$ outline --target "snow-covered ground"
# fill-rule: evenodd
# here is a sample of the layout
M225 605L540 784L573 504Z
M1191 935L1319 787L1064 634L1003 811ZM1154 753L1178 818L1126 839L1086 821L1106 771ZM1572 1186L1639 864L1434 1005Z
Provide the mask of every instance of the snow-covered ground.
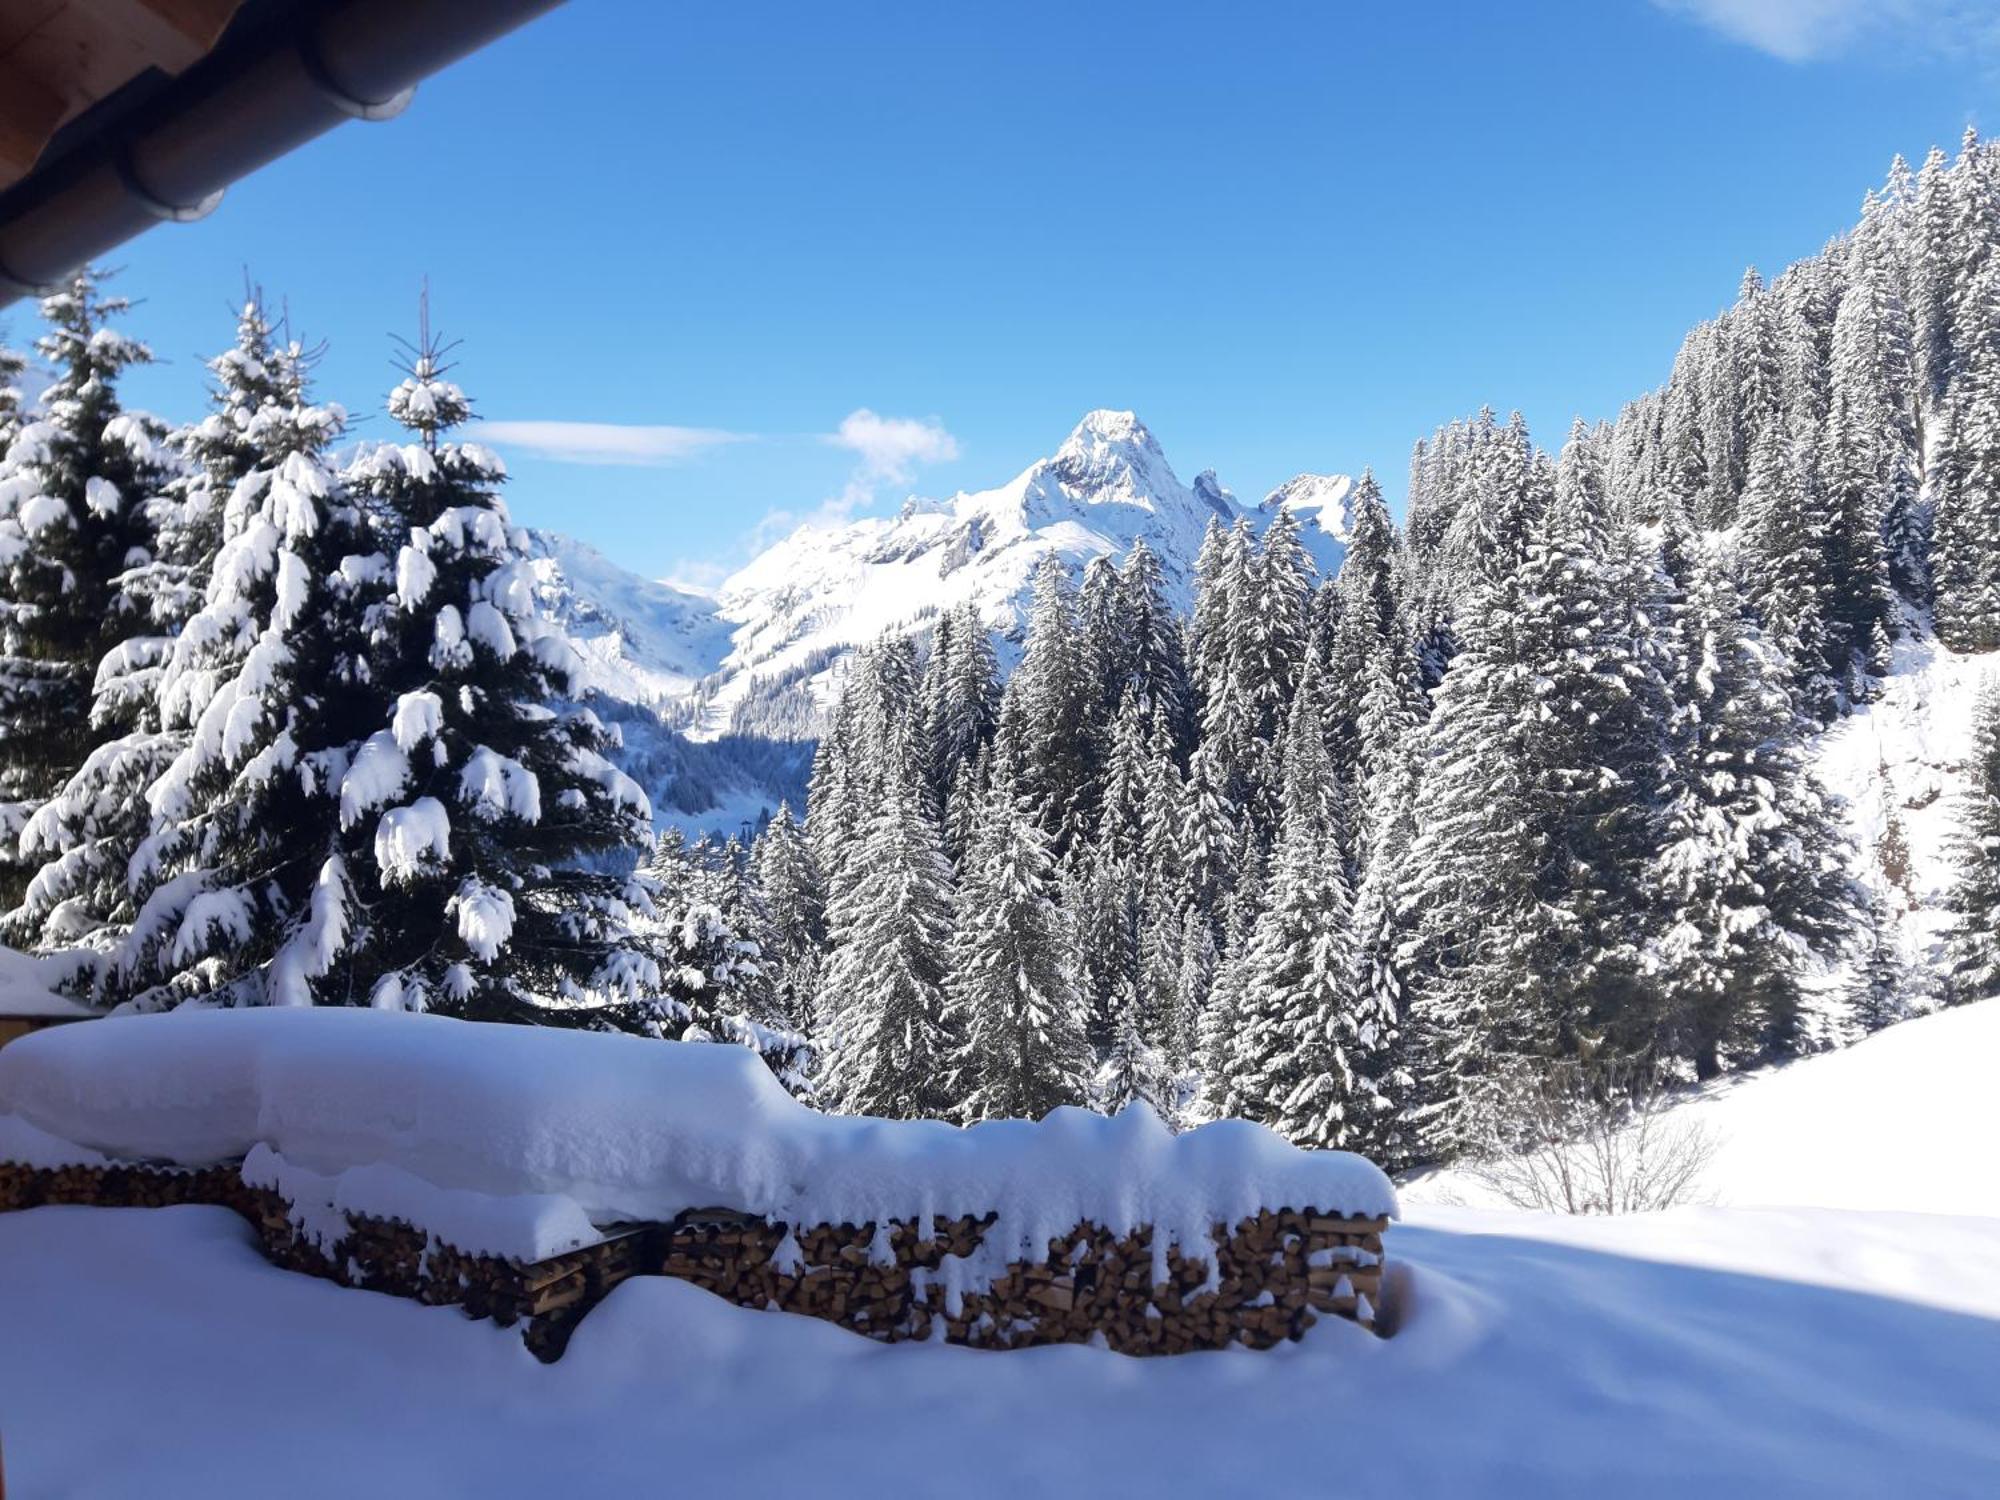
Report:
M2000 1169L1991 1158L2000 1141L2000 1092L1991 1083L2000 1057L2000 1000L1919 1016L1846 1047L1782 1067L1720 1080L1673 1109L1672 1121L1698 1126L1716 1149L1693 1192L1700 1201L1722 1208L1803 1207L1988 1216L2000 1222ZM1495 1194L1465 1170L1429 1174L1403 1189L1403 1203L1499 1207Z
M1424 1495L1989 1496L2000 1492L2000 1199L1990 1158L1996 1117L1977 1064L2000 1055L2000 1002L1910 1022L1845 1052L1751 1079L1690 1107L1730 1134L1717 1169L1728 1204L1610 1221L1414 1203L1389 1240L1401 1325L1389 1341L1328 1321L1295 1348L1138 1361L1082 1347L993 1354L930 1346L881 1347L808 1319L743 1311L669 1279L628 1281L586 1320L560 1364L539 1366L510 1331L271 1269L225 1211L45 1209L0 1216L0 1424L12 1493L31 1496L754 1494Z

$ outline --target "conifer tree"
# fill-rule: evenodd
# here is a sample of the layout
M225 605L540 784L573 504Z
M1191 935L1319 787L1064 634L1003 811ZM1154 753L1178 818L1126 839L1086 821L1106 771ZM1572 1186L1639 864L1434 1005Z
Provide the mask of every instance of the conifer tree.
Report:
M1953 847L1959 871L1947 902L1951 920L1945 950L1948 996L1954 1004L2000 996L2000 684L1990 677L1981 689L1975 710L1973 755L1966 790L1958 810Z
M1131 641L1130 680L1145 705L1158 715L1169 733L1176 756L1185 752L1193 731L1191 690L1181 631L1167 599L1165 575L1159 558L1142 538L1136 539L1119 572L1119 583Z
M12 349L0 344L0 472L4 472L7 455L23 421L24 394L17 383L26 368L25 356Z
M1941 407L1941 429L1934 441L1930 478L1936 501L1934 532L1935 617L1940 638L1957 650L1984 651L2000 647L2000 256L1989 258L1965 299L1961 320L1971 336L1963 355L1968 374Z
M1369 1083L1387 1069L1365 1069L1351 930L1351 903L1337 844L1337 823L1330 804L1331 766L1323 745L1316 673L1309 664L1293 707L1285 755L1284 820L1273 860L1271 894L1252 930L1243 960L1240 1027L1231 1038L1225 1110L1264 1121L1299 1145L1338 1149L1367 1134L1374 1115L1387 1112L1388 1100L1370 1097ZM1377 1032L1368 1043L1386 1049L1390 1038Z
M906 740L893 747L880 801L867 815L848 874L830 890L827 917L830 948L822 973L817 1011L820 1094L831 1107L850 1113L902 1118L954 1116L965 1098L954 1064L962 1042L962 1029L946 990L953 936L952 882L935 817L927 804L915 747Z
M1749 486L1743 503L1752 577L1758 580L1756 603L1767 635L1789 663L1792 686L1802 709L1816 720L1830 720L1838 706L1831 674L1846 652L1835 627L1835 586L1830 561L1835 527L1818 486L1803 467L1798 447L1774 435L1762 438L1752 457Z
M1863 938L1845 994L1848 1021L1858 1033L1865 1036L1907 1018L1912 1012L1913 977L1897 941L1893 919L1885 901L1879 898L1869 901Z
M1833 942L1846 916L1838 833L1802 762L1781 665L1747 618L1724 568L1712 562L1697 567L1683 620L1685 677L1679 687L1673 789L1666 813L1665 843L1657 863L1660 907L1669 925L1660 946L1668 991L1658 1046L1664 1055L1686 1058L1703 1079L1745 1058L1783 1054L1799 1046L1803 960Z
M967 602L941 622L938 641L927 670L926 686L929 727L927 733L933 790L942 806L963 770L992 738L997 726L1000 700L998 669L991 638L975 607Z
M1140 1004L1137 992L1128 986L1117 999L1112 1039L1091 1088L1091 1103L1099 1112L1114 1115L1135 1103L1144 1103L1166 1122L1176 1119L1176 1086L1170 1063L1160 1048L1148 1040L1140 1023Z
M152 503L170 478L157 423L123 410L116 390L125 369L152 359L149 349L111 326L130 303L102 292L100 274L83 270L40 304L49 329L36 348L57 374L37 417L16 432L0 473L0 719L9 727L0 749L0 911L15 906L40 859L15 847L32 811L57 792L96 748L130 728L130 703L108 700L100 714L95 690L99 667L130 639L153 634L144 603L127 585L133 570L151 561L156 541Z
M1023 659L1005 689L1002 706L1002 728L1010 726L1019 757L1013 770L1020 794L1059 857L1088 820L1087 796L1092 770L1089 700L1091 692L1067 567L1058 555L1050 552L1036 568Z
M766 963L773 969L775 1006L780 1017L799 1032L812 1030L820 957L825 941L825 893L811 849L787 802L782 803L756 842L753 869L768 913L771 941Z
M472 412L425 327L388 408L416 441L370 449L351 475L387 545L396 538L393 567L374 583L367 602L368 680L389 704L340 780L341 857L353 894L351 981L376 1006L443 1009L478 1018L590 1020L593 1005L637 998L649 980L647 965L625 932L636 895L624 877L594 868L643 846L651 815L645 794L605 757L614 738L589 710L564 704L580 673L580 659L538 606L522 538L496 491L505 471L484 448L446 439Z
M244 892L242 905L228 898L214 870L224 848L190 854L219 819L272 812L265 786L231 786L219 762L245 763L275 726L264 706L301 681L291 669L302 639L325 624L304 618L309 605L326 605L324 580L348 549L313 545L329 490L317 454L341 429L340 411L310 404L305 395L307 353L295 344L278 349L258 302L241 311L234 347L211 361L211 415L172 439L188 464L154 503L160 554L125 575L126 589L145 609L154 633L130 639L99 664L93 713L100 722L123 723L127 732L99 747L33 819L23 844L46 859L14 921L24 940L51 946L80 942L105 952L136 942L105 975L109 998L123 998L182 975L182 991L198 991L239 972L247 949L265 959L275 913L271 901ZM204 869L152 907L145 933L129 938L138 906L161 889L166 865L185 876L192 858ZM178 922L197 893L214 920L183 932ZM266 894L285 888L269 861L259 860L254 879ZM208 954L211 937L236 945L228 960ZM183 958L163 960L158 945L170 936ZM200 978L189 975L196 954L209 960ZM204 792L217 804L197 812L193 799ZM275 766L265 762L254 774L268 780ZM281 831L260 820L264 836ZM245 671L256 677L247 697Z
M961 1068L969 1085L964 1109L967 1119L1014 1117L1037 1119L1058 1106L1085 1102L1093 1069L1068 922L1054 900L1056 865L1049 837L1039 826L1033 801L1017 773L1013 746L1003 728L986 800L966 861L951 990L965 1029Z

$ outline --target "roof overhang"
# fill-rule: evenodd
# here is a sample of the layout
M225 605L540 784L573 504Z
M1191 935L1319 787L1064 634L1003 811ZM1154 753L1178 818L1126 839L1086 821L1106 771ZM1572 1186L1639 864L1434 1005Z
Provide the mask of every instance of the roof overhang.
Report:
M0 23L0 304L41 289L159 222L194 220L213 210L227 185L348 119L385 120L407 107L418 81L562 2L558 0L11 0Z

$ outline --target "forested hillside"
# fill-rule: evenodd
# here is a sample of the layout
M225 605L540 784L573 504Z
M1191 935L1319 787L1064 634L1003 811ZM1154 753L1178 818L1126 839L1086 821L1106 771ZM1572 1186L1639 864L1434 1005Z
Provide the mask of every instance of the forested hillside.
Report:
M841 1108L986 1113L1145 1096L1171 1115L1247 1114L1302 1140L1419 1161L1490 1141L1506 1095L1549 1066L1628 1064L1691 1079L1841 1043L1921 1007L1991 992L1996 712L1985 707L1968 794L1952 797L1961 869L1947 942L1913 966L1897 936L1892 889L1910 878L1895 800L1878 808L1863 871L1844 808L1815 774L1810 749L1843 717L1875 708L1895 660L1958 659L2000 644L2000 154L1969 139L1959 159L1894 170L1852 233L1768 283L1751 273L1730 310L1688 336L1666 385L1599 427L1576 425L1553 454L1489 411L1442 428L1414 453L1407 526L1396 528L1371 479L1356 492L1344 567L1318 581L1292 525L1210 527L1188 619L1172 616L1150 555L1038 572L1023 661L1002 687L976 620L949 616L926 649L885 639L859 663L816 767L805 839L781 815L751 869L780 848L828 894L802 903L798 878L760 906L816 1008L792 1017L827 1040L819 1082Z
M1494 1143L1509 1097L1557 1068L1605 1079L1699 1078L1843 1042L1915 1010L2000 989L2000 698L1983 703L1973 764L1952 767L1953 913L1936 951L1913 952L1900 925L1915 802L1885 794L1855 842L1848 724L1913 710L1904 668L2000 648L2000 153L1969 138L1958 157L1895 170L1852 231L1688 335L1664 387L1550 448L1487 411L1418 444L1401 527L1372 477L1338 491L1338 527L1311 534L1312 505L1268 504L1256 518L1202 489L1124 483L1158 448L1126 414L1100 413L1003 495L1015 509L1129 515L1130 547L1082 569L1029 533L993 554L1033 583L1018 665L1005 674L976 589L913 637L906 619L849 664L801 819L785 808L750 845L654 839L632 759L678 754L651 718L632 748L590 701L620 657L573 640L590 601L550 597L553 548L510 523L497 458L457 434L473 414L436 339L420 334L388 406L402 439L347 446L345 413L311 391L312 358L252 302L212 371L210 413L178 431L120 408L119 373L148 353L114 328L125 306L88 275L44 304L53 387L33 403L0 394L0 936L93 1005L360 1003L743 1041L829 1108L972 1119L1146 1100L1173 1122L1235 1114L1401 1166ZM992 503L920 511L927 567L963 564L956 525ZM1146 539L1207 526L1190 579ZM819 674L805 610L770 645ZM714 623L693 617L662 649L712 651Z

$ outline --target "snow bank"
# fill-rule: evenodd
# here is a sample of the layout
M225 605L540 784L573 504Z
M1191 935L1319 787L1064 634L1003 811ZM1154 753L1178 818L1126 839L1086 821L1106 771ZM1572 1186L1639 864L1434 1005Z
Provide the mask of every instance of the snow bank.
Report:
M2000 1139L2000 1093L1992 1085L1993 1060L2000 1057L2000 1001L1985 1001L1905 1021L1842 1049L1727 1080L1686 1096L1671 1112L1672 1123L1699 1126L1716 1147L1690 1197L1696 1202L1736 1207L1825 1207L1877 1211L1943 1211L2000 1218L2000 1173L1978 1155ZM1498 1206L1498 1197L1467 1170L1454 1168L1427 1175L1405 1186L1411 1202Z
M1394 1216L1395 1191L1372 1163L1345 1153L1299 1151L1260 1126L1228 1120L1175 1137L1142 1105L1110 1120L1079 1109L1058 1109L1042 1122L998 1121L970 1127L823 1116L796 1102L746 1049L358 1010L197 1010L38 1033L0 1052L0 1106L37 1129L115 1157L203 1164L257 1153L260 1172L310 1174L313 1194L365 1212L409 1219L468 1251L513 1255L522 1238L577 1233L577 1225L666 1220L689 1208L725 1207L799 1225L999 1214L982 1247L985 1254L1045 1253L1048 1238L1087 1220L1120 1233L1151 1224L1159 1253L1169 1244L1207 1247L1210 1227L1275 1207L1370 1216ZM559 1196L577 1217L547 1205L500 1210L433 1190L490 1197ZM482 1238L464 1243L439 1227L443 1220Z

